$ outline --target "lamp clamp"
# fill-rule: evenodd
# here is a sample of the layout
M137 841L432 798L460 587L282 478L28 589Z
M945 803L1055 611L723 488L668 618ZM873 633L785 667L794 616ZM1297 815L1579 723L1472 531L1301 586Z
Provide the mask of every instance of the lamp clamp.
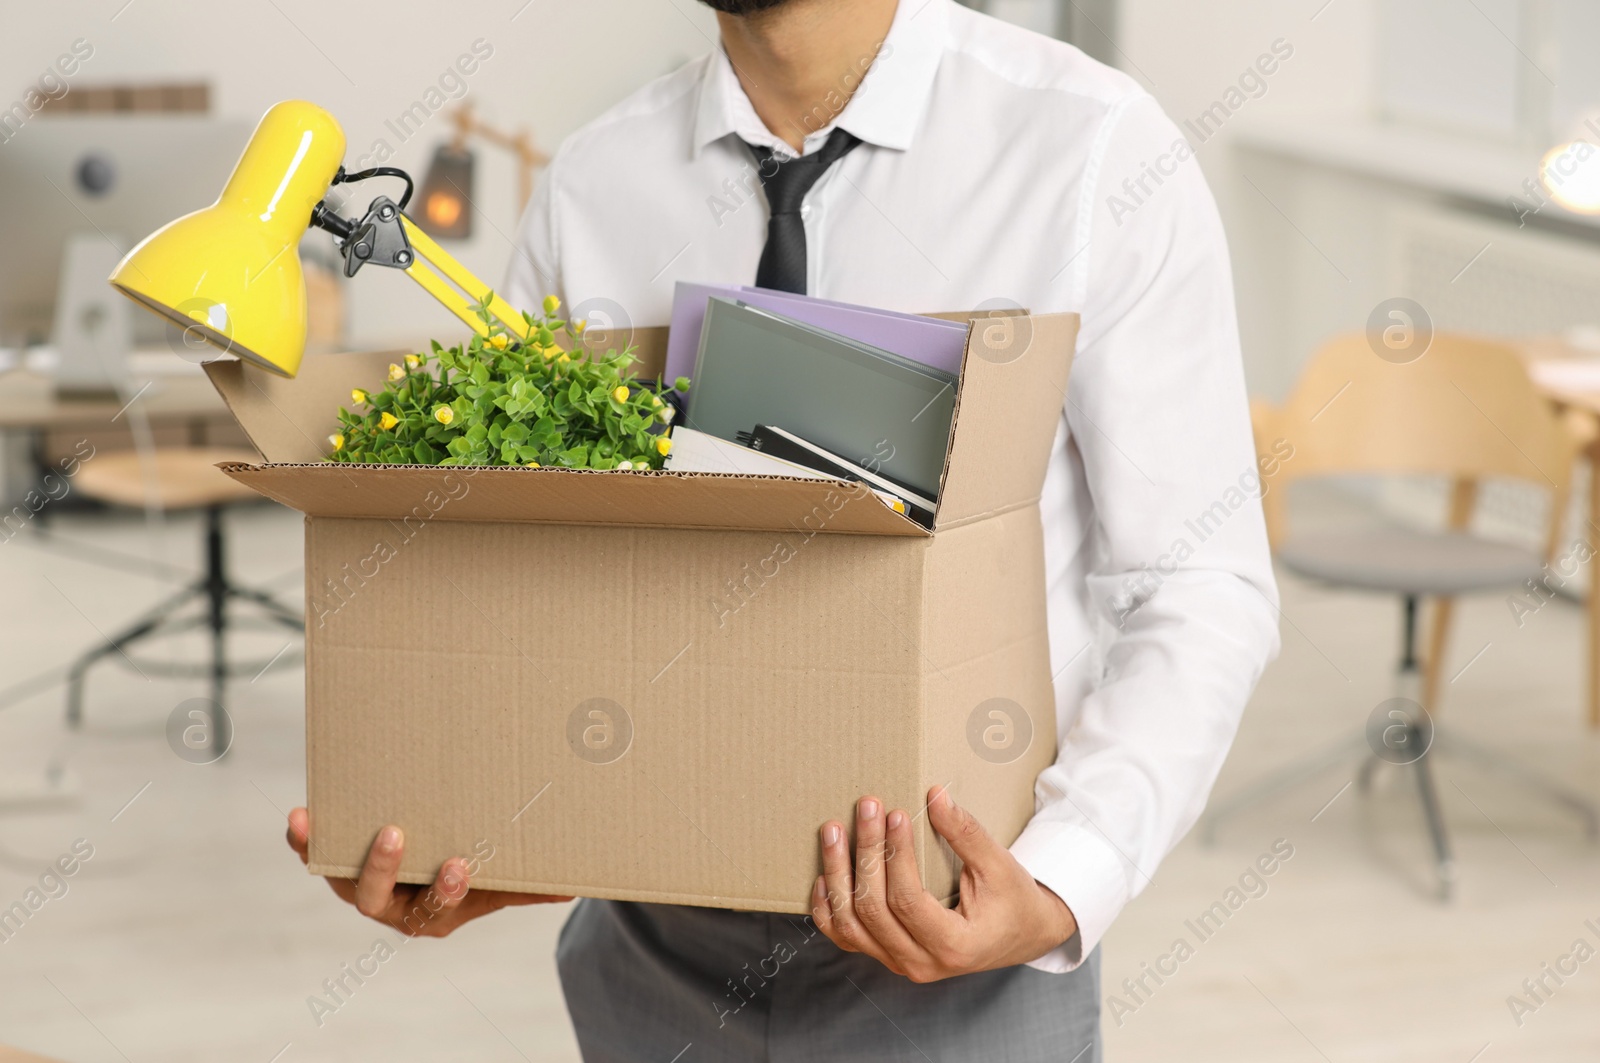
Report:
M416 255L402 227L400 207L386 196L379 196L372 203L363 218L357 223L351 236L342 242L340 248L345 260L345 275L352 278L363 265L370 264L405 270L415 262Z
M321 202L314 210L310 224L335 234L345 265L345 277L354 277L361 267L368 264L406 270L416 261L416 254L404 230L401 220L401 208L386 196L379 196L372 202L364 216L358 221L342 218Z

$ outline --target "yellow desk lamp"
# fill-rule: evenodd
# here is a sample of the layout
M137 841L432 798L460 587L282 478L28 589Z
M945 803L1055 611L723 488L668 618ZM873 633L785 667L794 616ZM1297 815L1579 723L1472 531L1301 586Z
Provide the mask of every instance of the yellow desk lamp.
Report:
M473 307L490 290L414 224L404 212L413 192L412 178L402 170L382 166L347 175L341 164L347 141L336 120L326 110L304 101L284 101L265 113L216 203L167 224L135 246L110 275L111 284L138 303L198 333L219 349L285 377L298 372L306 340L306 292L298 245L309 226L333 233L350 278L365 264L401 269L476 332L487 334L487 326ZM331 187L378 177L403 178L407 188L398 203L379 195L359 220L340 217L325 201ZM526 338L528 330L523 315L497 296L489 301L489 312L514 336Z

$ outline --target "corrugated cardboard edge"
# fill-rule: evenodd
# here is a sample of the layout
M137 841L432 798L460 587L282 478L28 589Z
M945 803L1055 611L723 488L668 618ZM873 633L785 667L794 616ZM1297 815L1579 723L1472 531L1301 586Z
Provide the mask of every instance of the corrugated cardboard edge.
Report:
M781 914L811 915L810 905L805 902L779 902L764 898L679 893L630 889L616 890L594 887L586 884L498 879L480 874L472 879L472 888L515 892L718 908L731 908ZM357 867L326 865L311 861L306 866L312 876L357 879L361 869ZM402 872L396 875L396 882L417 885L432 885L436 876L432 874Z
M245 463L219 463L221 471L268 498L313 517L349 517L426 523L433 520L767 531L810 530L830 534L930 537L931 532L885 505L877 495L830 480L712 472L613 471L485 466L356 465L321 462L256 465Z

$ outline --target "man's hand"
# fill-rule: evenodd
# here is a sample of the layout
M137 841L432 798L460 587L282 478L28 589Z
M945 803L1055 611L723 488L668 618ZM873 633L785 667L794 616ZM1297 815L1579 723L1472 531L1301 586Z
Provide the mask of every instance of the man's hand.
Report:
M963 862L959 905L951 911L923 887L914 859L912 819L901 809L885 815L880 800L864 796L857 805L856 852L852 862L847 831L836 821L821 828L824 874L814 883L812 913L819 928L842 949L869 954L892 970L918 983L1029 962L1067 941L1078 930L1074 917L1063 901L1040 883L966 811L958 807L944 788L930 790L928 805L930 822Z
M469 889L468 861L457 857L444 862L431 887L396 885L396 878L404 852L404 837L398 826L384 826L372 845L358 881L328 877L327 881L335 894L367 916L409 936L444 937L463 924L507 906L570 901L572 897ZM304 863L308 862L308 814L305 808L294 808L288 816L287 841Z

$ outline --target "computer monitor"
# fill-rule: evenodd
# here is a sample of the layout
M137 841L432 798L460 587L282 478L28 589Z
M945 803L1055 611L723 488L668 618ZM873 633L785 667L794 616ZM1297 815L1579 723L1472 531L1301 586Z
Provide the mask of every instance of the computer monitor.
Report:
M67 116L35 119L0 148L0 297L0 347L22 347L51 341L65 246L73 236L96 236L125 253L133 244L167 222L215 202L253 130L253 122L184 115L139 115L119 116ZM164 343L164 325L151 314L133 315L134 342L143 347Z

